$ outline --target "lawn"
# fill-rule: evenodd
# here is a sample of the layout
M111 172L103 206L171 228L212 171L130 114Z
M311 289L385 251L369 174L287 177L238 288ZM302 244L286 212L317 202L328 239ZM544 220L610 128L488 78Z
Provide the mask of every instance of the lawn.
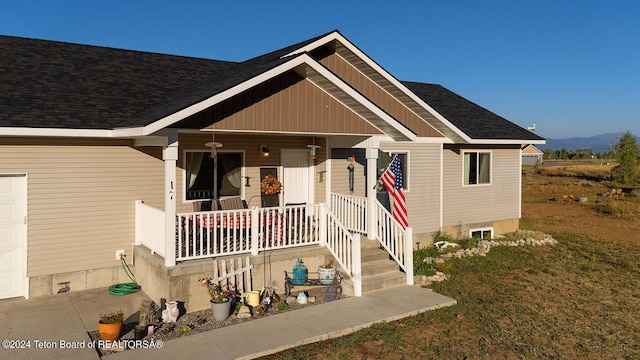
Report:
M640 200L635 194L615 201L598 196L610 187L605 176L581 173L568 166L565 173L537 174L528 169L523 178L523 217L520 228L543 231L551 234L560 242L554 246L493 248L486 257L471 257L453 260L448 281L432 285L434 290L457 300L457 305L390 323L382 323L344 337L296 348L267 357L273 359L562 359L588 358L611 359L640 359L640 235L640 221L638 217L603 212L598 204L611 202L616 207L623 200L634 212ZM586 202L577 200L586 197Z

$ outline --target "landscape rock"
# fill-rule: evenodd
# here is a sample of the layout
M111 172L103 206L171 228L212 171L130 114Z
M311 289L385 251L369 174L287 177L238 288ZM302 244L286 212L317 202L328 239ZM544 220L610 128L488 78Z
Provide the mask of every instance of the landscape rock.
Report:
M555 245L559 242L548 234L543 234L544 238L539 240L530 236L526 236L527 232L519 230L516 233L522 233L523 238L515 241L509 241L496 239L490 240L480 240L475 248L467 249L463 249L453 252L443 254L436 258L427 257L422 262L429 263L434 263L438 264L443 263L453 258L461 258L471 256L486 256L490 249L497 246L509 246L513 247L524 246L534 246ZM441 272L437 272L432 276L418 276L414 277L414 283L418 284L422 287L427 287L436 282L447 280L449 276ZM445 243L452 244L445 242L439 242L439 248Z

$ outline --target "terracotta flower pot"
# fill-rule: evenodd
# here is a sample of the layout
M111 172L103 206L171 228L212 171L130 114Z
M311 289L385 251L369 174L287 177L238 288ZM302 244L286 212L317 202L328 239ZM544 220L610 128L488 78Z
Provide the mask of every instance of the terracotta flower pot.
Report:
M98 322L98 328L101 339L107 341L115 341L120 337L120 333L122 328L122 322L115 323L105 324Z

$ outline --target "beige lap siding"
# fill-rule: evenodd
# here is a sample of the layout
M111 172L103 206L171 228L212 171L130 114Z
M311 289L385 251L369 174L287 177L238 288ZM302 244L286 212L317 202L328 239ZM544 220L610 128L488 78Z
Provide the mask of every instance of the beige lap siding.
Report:
M0 173L26 173L28 177L28 276L33 276L94 269L116 266L115 249L126 249L129 253L134 239L134 202L139 199L152 206L163 208L164 167L160 148L136 148L129 146L127 141L34 139L22 141L26 144L2 145L8 141L0 142Z
M414 236L435 232L440 228L440 168L441 144L391 143L385 143L380 145L384 152L406 152L408 156L408 163L409 174L405 180L405 185L408 189L405 193L409 224L413 229Z
M519 219L520 189L520 147L487 148L471 147L467 150L489 151L492 153L491 164L491 185L485 185L463 186L463 164L462 153L465 149L444 149L444 226L457 225L462 222L465 226L482 223L508 219Z

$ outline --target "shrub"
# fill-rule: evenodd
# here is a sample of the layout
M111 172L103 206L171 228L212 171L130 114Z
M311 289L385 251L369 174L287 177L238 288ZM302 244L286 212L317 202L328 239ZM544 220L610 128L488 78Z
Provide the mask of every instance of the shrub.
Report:
M428 260L426 262L425 259L438 257L439 253L437 248L433 246L429 246L415 251L414 250L413 255L414 275L421 275L430 276L435 274L434 264Z

